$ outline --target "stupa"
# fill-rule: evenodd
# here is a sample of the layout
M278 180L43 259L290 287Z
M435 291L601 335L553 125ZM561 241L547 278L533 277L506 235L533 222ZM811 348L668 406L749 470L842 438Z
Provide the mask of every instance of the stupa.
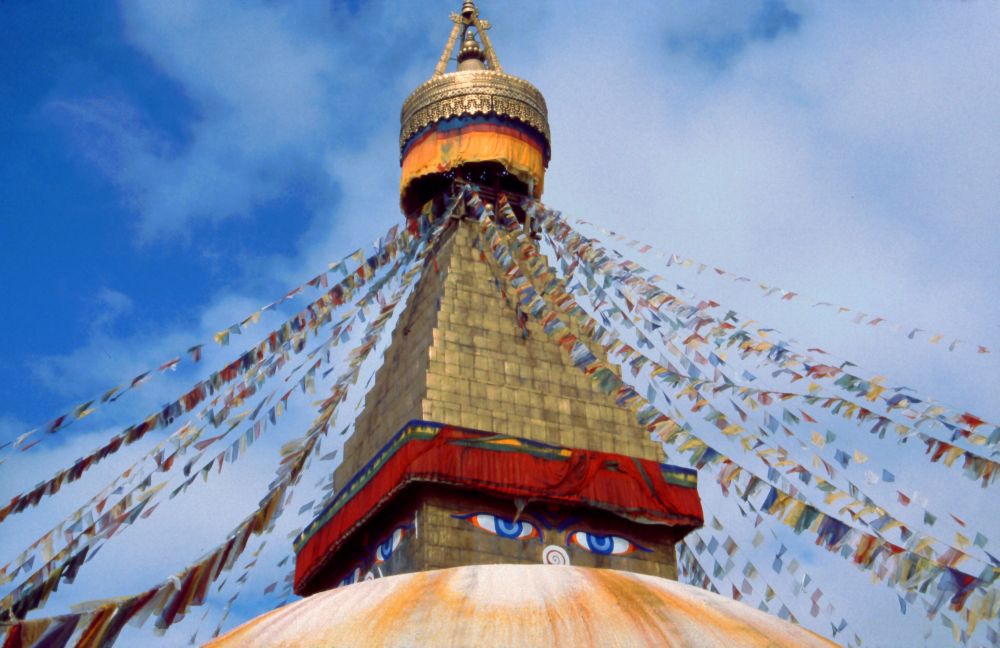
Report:
M433 271L422 276L399 320L334 478L338 493L296 540L295 591L306 598L246 623L211 644L218 646L610 645L735 646L828 646L829 642L801 628L731 600L677 582L675 544L703 522L695 471L663 463L663 450L629 414L576 368L567 350L550 341L541 327L504 298L484 258L477 211L449 213L455 222L434 252ZM458 192L473 188L478 199L517 220L531 241L532 217L521 198L540 199L552 149L547 108L543 95L531 83L503 72L475 3L466 0L452 19L451 34L432 77L414 90L402 105L400 206L411 222L423 210L440 208ZM457 70L446 70L458 43Z

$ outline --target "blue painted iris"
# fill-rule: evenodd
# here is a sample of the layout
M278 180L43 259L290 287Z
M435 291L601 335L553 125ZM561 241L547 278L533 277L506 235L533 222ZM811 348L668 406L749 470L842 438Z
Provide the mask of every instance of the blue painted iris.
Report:
M524 540L534 538L540 538L541 534L535 525L525 520L515 520L487 513L473 513L465 515L455 515L451 517L467 521L477 528L497 536L505 538Z
M409 527L402 526L397 528L383 541L376 547L374 559L375 564L379 564L384 562L390 558L393 553L400 545Z
M338 586L343 586L352 584L359 581L361 577L361 567L355 567L350 573L341 580Z
M625 538L615 535L605 535L580 531L573 531L567 535L567 543L578 546L592 553L603 555L623 555L631 553L637 550L646 551L651 551L640 546Z

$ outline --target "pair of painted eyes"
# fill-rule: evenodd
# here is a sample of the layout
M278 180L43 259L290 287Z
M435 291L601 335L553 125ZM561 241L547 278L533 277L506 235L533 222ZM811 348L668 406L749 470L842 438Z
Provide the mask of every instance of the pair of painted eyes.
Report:
M525 520L514 520L490 514L481 513L454 517L466 520L481 530L503 538L525 540L535 538L541 539L541 534L535 525ZM625 555L637 550L650 551L620 536L596 534L583 531L573 531L568 534L567 542L595 554L604 555Z

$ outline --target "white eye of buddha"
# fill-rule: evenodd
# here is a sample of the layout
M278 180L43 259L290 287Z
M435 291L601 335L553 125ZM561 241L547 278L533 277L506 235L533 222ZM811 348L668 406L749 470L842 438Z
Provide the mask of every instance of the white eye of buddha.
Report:
M567 542L580 547L592 553L603 555L623 555L631 553L637 550L645 551L649 550L634 543L626 538L615 535L604 535L580 531L573 531L567 535Z
M338 585L339 586L349 585L359 581L361 577L361 567L356 567L355 569L342 579Z
M375 553L375 563L379 564L387 560L401 543L406 533L407 527L398 527L382 542L377 547Z
M516 520L485 513L474 513L469 515L453 516L453 517L466 520L474 526L491 534L504 538L524 540L534 538L540 538L541 534L535 525L525 520Z

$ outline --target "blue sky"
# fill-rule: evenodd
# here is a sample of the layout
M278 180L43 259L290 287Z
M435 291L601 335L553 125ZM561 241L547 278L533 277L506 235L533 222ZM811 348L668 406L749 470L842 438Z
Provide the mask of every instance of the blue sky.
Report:
M447 15L459 2L418 3L0 3L7 47L0 61L0 274L3 278L0 443L177 354L275 298L398 222L398 110L408 91L430 75L448 31ZM493 23L492 39L505 69L533 81L547 97L554 137L545 202L565 212L644 239L660 248L896 321L1000 348L1000 291L996 256L1000 245L1000 144L995 136L1000 110L998 8L988 4L631 3L483 1L480 9ZM888 330L869 329L795 303L768 301L751 289L678 273L676 279L787 332L955 405L998 420L999 354L981 355L913 342ZM213 350L203 365L159 378L106 412L0 467L0 496L7 497L178 392L235 350ZM64 602L136 591L188 561L228 527L208 515L212 498L201 496L206 537L134 574L92 588L68 587ZM926 490L1000 536L983 494L949 484L947 471L929 470ZM238 500L256 470L271 470L263 456L210 497ZM25 515L25 530L0 545L13 554L53 517ZM139 536L122 555L143 556ZM170 515L157 531L170 534Z

